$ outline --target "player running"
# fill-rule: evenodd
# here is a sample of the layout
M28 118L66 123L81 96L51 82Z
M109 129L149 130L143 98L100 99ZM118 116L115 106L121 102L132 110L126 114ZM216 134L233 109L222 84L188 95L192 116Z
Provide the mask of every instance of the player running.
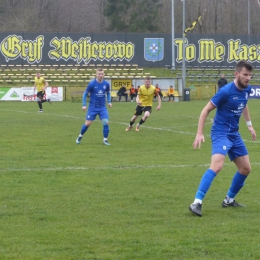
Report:
M134 116L132 118L129 125L126 129L125 131L130 131L132 128L134 123L138 116L142 115L144 111L144 115L136 126L135 131L139 132L140 127L147 119L150 115L152 111L152 106L154 95L156 95L158 100L158 105L156 108L157 112L161 107L161 99L156 90L155 86L151 85L151 80L149 76L148 75L145 79L145 84L141 86L140 87L138 91L136 99L136 103L138 104L135 110Z
M43 99L45 94L45 90L48 86L48 82L43 78L39 72L36 73L34 88L34 92L36 88L37 90L37 102L40 110L37 112L43 112L42 103L43 103L48 101L51 105L52 104L51 99Z

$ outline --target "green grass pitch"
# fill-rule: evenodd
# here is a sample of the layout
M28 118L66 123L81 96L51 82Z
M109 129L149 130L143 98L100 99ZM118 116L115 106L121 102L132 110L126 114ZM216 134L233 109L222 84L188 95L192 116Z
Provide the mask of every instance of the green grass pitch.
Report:
M37 102L0 102L0 132L1 136L0 183L0 259L9 260L21 259L30 260L95 260L122 260L223 259L260 259L259 233L260 191L259 186L260 158L259 139L252 141L243 118L241 118L240 131L249 151L252 167L252 171L243 188L237 197L237 201L248 206L244 208L221 208L221 203L229 187L236 168L227 158L223 169L214 181L203 203L203 217L199 218L189 212L188 207L192 202L201 177L209 165L211 154L211 144L209 134L214 112L209 115L205 128L206 141L200 150L194 150L192 144L195 137L199 114L208 101L163 103L160 111L155 111L156 101L151 116L141 127L139 132L125 130L134 112L136 103L115 102L109 111L110 125L109 146L103 146L102 125L98 119L90 127L79 146L75 142L85 118L80 103L62 102L47 103L43 104L44 113L38 114ZM260 136L260 125L259 100L249 100L249 106L253 127Z

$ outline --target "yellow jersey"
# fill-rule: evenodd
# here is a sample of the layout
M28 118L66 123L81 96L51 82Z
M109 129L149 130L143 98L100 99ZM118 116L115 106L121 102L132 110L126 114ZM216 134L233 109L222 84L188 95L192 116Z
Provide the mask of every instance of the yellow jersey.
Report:
M138 93L140 102L142 102L143 103L139 106L145 107L143 106L152 106L154 95L155 94L157 94L157 91L155 87L156 86L150 85L149 89L148 87L147 89L145 85L141 85L138 91Z
M173 88L169 88L168 90L168 94L174 94L174 89Z
M42 77L39 78L35 77L35 83L37 90L37 92L39 92L43 90L44 90L45 84L45 79Z

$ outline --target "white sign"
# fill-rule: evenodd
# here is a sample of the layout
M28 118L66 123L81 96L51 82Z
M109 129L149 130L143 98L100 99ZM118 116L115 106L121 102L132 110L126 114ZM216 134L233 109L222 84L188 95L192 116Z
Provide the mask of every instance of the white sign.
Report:
M53 101L63 101L63 87L54 86L52 87L47 87L46 92L45 96L44 94L44 99L52 98L50 99ZM37 93L36 89L34 92L34 87L22 87L22 97L21 101L36 101L37 99Z
M5 101L20 101L22 97L21 90L21 88L1 88L0 93L1 99L0 97L1 102L2 100Z

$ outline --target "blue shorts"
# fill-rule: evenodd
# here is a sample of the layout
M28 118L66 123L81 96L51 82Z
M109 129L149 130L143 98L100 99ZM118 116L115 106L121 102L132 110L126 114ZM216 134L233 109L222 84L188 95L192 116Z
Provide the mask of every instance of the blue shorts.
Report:
M96 108L89 107L86 115L86 120L92 121L95 120L96 116L98 115L101 121L103 119L107 119L109 118L108 116L108 112L106 107Z
M238 157L248 155L248 152L246 147L239 133L235 132L236 133L229 133L225 135L221 134L213 134L211 135L212 145L212 155L217 154L221 154L225 156L228 154L231 161L232 161Z

